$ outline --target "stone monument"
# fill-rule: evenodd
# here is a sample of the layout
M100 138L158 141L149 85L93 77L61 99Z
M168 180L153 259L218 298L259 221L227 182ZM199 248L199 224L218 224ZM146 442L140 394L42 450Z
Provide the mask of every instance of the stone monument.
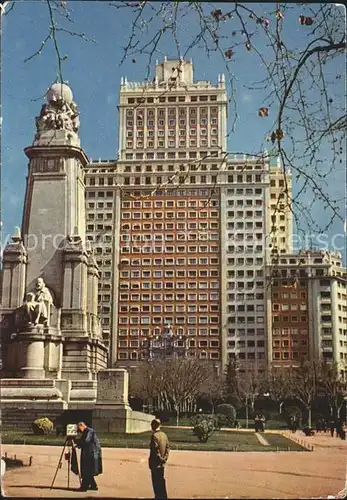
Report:
M32 145L25 150L29 163L23 214L22 229L16 228L11 242L4 248L1 291L2 295L2 315L1 319L2 341L1 359L2 383L1 394L2 426L11 428L14 422L26 422L23 428L28 428L36 416L56 417L66 410L93 410L97 401L98 371L100 379L98 394L102 402L107 375L102 375L107 365L107 349L103 341L97 310L99 270L91 249L85 242L85 199L84 168L89 161L80 146L79 129L79 112L70 88L65 83L54 83L46 93L47 103L42 106L40 114L36 119L36 134ZM123 391L125 400L114 399L112 406L126 415L121 428L125 433L130 426L126 422L129 411L126 386ZM99 421L105 420L105 412L97 413ZM127 381L127 373L120 376Z
M54 83L46 93L47 103L42 106L40 115L36 119L36 133L32 146L24 149L29 161L22 230L17 229L10 245L5 248L3 260L3 320L11 325L7 330L11 336L4 362L4 370L16 371L24 378L60 378L95 380L97 371L107 366L107 351L102 339L100 326L97 315L97 280L89 279L89 274L98 278L98 270L85 241L85 201L84 168L88 160L80 146L79 129L79 113L70 88L65 83Z

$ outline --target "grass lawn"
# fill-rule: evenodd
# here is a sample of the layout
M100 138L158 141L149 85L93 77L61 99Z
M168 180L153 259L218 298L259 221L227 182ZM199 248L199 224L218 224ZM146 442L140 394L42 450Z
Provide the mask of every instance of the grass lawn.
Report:
M266 421L266 429L279 430L284 430L288 429L288 426L286 422L278 420L271 420L271 419ZM238 419L239 422L242 428L247 428L246 421L246 419ZM248 428L250 429L254 429L254 421L253 419L249 419L248 424Z
M281 420L275 420L269 419L271 420L266 421L266 429L281 430L289 429L286 422ZM179 423L180 426L191 426L191 419L184 416L180 418ZM164 427L165 425L176 426L176 417L171 417L167 422L163 422ZM237 419L240 424L242 428L247 428L246 419L239 418ZM254 429L254 421L251 417L248 422L248 429Z
M166 429L163 427L169 438L171 450L239 451L276 451L276 449L283 451L304 451L302 447L281 435L273 434L265 434L264 436L271 446L262 446L254 433L250 433L219 431L214 432L207 443L200 443L194 435L191 429L176 429L172 428ZM144 448L148 450L151 432L130 435L118 434L98 434L102 447L133 448ZM64 437L60 436L38 436L17 432L2 432L2 444L25 444L52 445L63 446L64 441Z

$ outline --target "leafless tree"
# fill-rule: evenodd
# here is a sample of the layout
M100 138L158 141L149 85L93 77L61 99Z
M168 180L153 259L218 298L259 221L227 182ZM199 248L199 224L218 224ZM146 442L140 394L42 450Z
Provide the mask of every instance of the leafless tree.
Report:
M162 55L163 42L173 40L174 49L172 55L179 61L189 57L197 50L204 50L207 58L224 62L226 72L232 119L229 134L233 133L240 117L238 106L240 91L248 90L259 103L253 113L264 123L263 143L254 146L251 154L262 158L264 147L271 147L270 155L281 158L286 179L290 169L296 182L295 196L291 194L286 181L277 201L278 211L284 202L291 208L298 228L305 226L318 232L325 231L335 222L344 218L343 199L330 196L328 183L330 176L344 174L346 116L343 81L345 70L345 23L343 7L333 3L307 4L274 3L270 4L229 3L222 6L207 2L154 2L143 0L138 2L110 1L110 16L114 15L116 27L124 11L131 13L132 21L129 26L129 35L122 49L121 63L129 58L134 63L147 57L147 67L144 79L150 79L154 58ZM88 35L73 30L73 17L69 0L43 0L43 6L48 9L50 24L41 46L27 60L40 55L48 43L52 43L55 51L59 78L63 82L63 65L68 55L60 53L59 38L66 35L84 40L94 40ZM234 64L242 59L249 67L247 82L239 80ZM313 208L319 205L329 214L324 228L314 215ZM5 1L7 13L12 11L16 0ZM174 70L180 72L180 62ZM226 157L221 155L220 166ZM177 180L179 173L172 175ZM171 92L169 88L162 92Z
M332 172L337 172L343 166L346 117L343 95L337 95L335 88L341 83L341 75L344 71L344 54L346 47L344 14L340 7L333 3L313 5L273 3L266 14L267 6L263 4L248 4L240 3L226 4L224 10L211 3L191 2L163 2L156 4L152 2L143 1L130 3L114 2L109 3L118 10L126 8L133 12L133 21L128 40L123 49L123 60L146 54L148 58L147 73L149 77L153 58L161 52L161 42L169 36L174 42L177 60L185 59L196 48L204 49L208 58L218 58L224 61L227 75L233 116L230 133L234 131L238 119L237 76L231 69L235 60L248 57L249 65L249 81L242 86L257 95L261 90L263 101L254 111L264 123L264 141L259 150L269 141L274 155L281 157L285 175L291 170L299 188L293 199L286 184L277 205L286 202L293 210L296 222L298 222L297 211L311 227L319 231L327 229L334 220L343 218L341 207L342 199L335 200L329 195L327 179ZM322 228L307 208L311 208L318 202L331 214L327 227ZM184 44L182 40L182 32L189 27L191 38ZM307 201L308 192L314 194L312 203ZM307 37L294 35L302 30ZM265 126L266 121L270 121L271 125ZM340 84L340 94L344 91Z
M264 394L266 390L266 380L263 373L255 365L245 370L240 370L239 363L235 360L230 360L226 372L226 391L229 396L237 399L245 406L246 414L246 425L248 429L249 414L248 407L251 406L253 413L255 408L255 403L258 397Z
M319 362L313 361L302 361L299 367L291 369L288 376L294 389L295 398L303 404L308 414L308 426L311 427L312 423L312 405L318 393L319 373Z
M141 365L131 378L131 385L130 389L133 396L138 396L160 410L175 411L176 415L176 421L178 426L181 413L193 405L197 397L201 392L205 381L209 374L209 369L208 365L195 359L179 358L170 358L164 360L160 359L146 362Z
M172 402L172 405L176 413L176 422L178 426L180 415L185 403L194 400L201 391L201 389L208 373L207 365L195 359L185 358L172 358L164 362L166 366L164 381L164 391L166 394L168 400Z
M283 405L285 400L288 399L294 395L294 389L291 383L290 379L288 369L284 368L273 368L267 372L266 377L266 386L271 398L278 403L279 407L279 412L281 415Z
M163 389L164 371L164 367L163 363L157 362L158 363L143 362L140 368L131 374L129 391L132 396L140 398L146 402L147 406L155 407Z
M340 413L343 406L346 402L345 398L347 398L347 383L341 375L337 363L332 363L324 360L319 363L318 370L318 380L319 386L323 391L327 399L331 416L334 418L340 418Z
M201 391L200 396L211 404L212 413L216 412L215 411L215 407L217 403L224 399L225 391L225 378L223 373L217 373L213 367L209 367L206 378L204 382Z

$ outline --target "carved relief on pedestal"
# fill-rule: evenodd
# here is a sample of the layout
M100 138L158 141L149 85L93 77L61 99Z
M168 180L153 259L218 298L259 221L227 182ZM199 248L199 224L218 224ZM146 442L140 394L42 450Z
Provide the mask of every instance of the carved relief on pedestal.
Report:
M36 159L32 161L32 172L34 173L57 172L64 171L65 167L65 163L63 158L53 158L49 159L44 158L40 159Z
M62 320L61 324L62 328L68 329L68 328L72 327L72 314L68 314L64 313L63 317L62 315Z

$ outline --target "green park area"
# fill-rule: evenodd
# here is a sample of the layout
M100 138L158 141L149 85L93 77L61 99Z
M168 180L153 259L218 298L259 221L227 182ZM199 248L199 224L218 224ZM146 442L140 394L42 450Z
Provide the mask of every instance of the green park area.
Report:
M176 450L217 451L238 451L243 452L256 451L305 451L301 446L286 438L280 434L260 434L265 438L269 445L261 444L254 432L232 431L234 432L218 430L214 432L206 443L200 442L194 434L192 429L170 428L162 427L169 437L171 449ZM145 449L149 448L150 432L129 435L119 434L99 434L99 436L102 447ZM12 431L2 433L2 444L50 445L63 446L65 438L63 436L47 435L36 435L29 433Z

